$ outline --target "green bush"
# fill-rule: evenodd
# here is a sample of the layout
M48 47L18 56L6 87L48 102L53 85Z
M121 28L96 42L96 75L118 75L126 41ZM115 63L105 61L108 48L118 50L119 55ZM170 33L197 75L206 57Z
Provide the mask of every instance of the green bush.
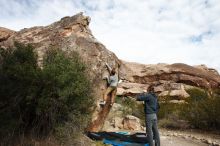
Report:
M39 68L37 64L37 56L32 46L28 45L26 46L21 44L15 43L15 48L10 48L6 50L1 49L0 54L0 117L0 140L10 141L11 138L16 137L22 134L35 133L35 136L46 136L54 132L57 132L57 128L61 127L65 127L65 124L71 121L75 121L72 126L81 127L77 129L81 130L85 127L87 119L83 121L81 117L89 117L90 113L89 109L93 104L91 84L86 73L86 67L80 59L79 55L75 51L68 55L66 55L63 51L56 49L52 49L46 53L42 69ZM81 122L76 122L78 120Z
M166 102L160 104L160 109L158 115L159 120L160 118L159 124L160 126L168 128L173 128L178 127L177 120L178 122L180 127L192 127L200 129L208 130L209 129L219 130L220 128L220 99L219 90L217 90L217 89L213 91L213 96L209 97L207 93L207 91L201 89L195 88L191 88L193 89L188 89L187 91L190 96L186 101L188 103L184 104L176 104L170 103L166 101Z
M183 129L187 128L188 124L187 121L184 121L182 115L182 111L186 105L187 104L180 104L170 103L169 101L165 101L165 102L160 103L160 109L158 113L159 125L160 127L172 129Z
M122 105L123 107L123 114L124 116L128 115L132 115L137 117L141 120L141 124L143 125L145 124L145 120L144 105L139 102L139 101L137 102L134 98L130 97L122 97L124 98L116 96L116 103L118 103Z
M213 88L212 96L220 96L220 89L216 88L214 90Z
M209 96L203 96L205 97L199 100L192 100L193 96L189 97L191 98L191 102L186 106L182 112L184 118L190 122L195 128L203 129L207 130L208 129L220 129L220 96L217 94L213 94L216 96L207 97ZM204 91L203 93L199 93L199 95L204 94ZM193 95L196 96L196 94Z
M169 103L167 100L166 102L160 103L160 108L158 113L158 117L159 121L161 119L166 119L173 116L174 117L175 115L175 117L179 115L181 110L182 110L184 105L183 104L179 104Z
M16 49L15 51L13 47L6 50L1 49L0 80L0 137L5 137L7 138L17 134L23 134L26 128L30 126L30 123L28 122L32 117L34 105L32 98L36 99L36 95L38 87L37 83L38 81L40 70L37 66L37 55L33 51L33 47L29 46L25 46L17 43L15 43Z
M208 98L208 94L206 90L204 90L196 88L193 88L186 90L187 92L190 96L189 100L190 100L192 101L188 101L191 102L198 101L203 99Z

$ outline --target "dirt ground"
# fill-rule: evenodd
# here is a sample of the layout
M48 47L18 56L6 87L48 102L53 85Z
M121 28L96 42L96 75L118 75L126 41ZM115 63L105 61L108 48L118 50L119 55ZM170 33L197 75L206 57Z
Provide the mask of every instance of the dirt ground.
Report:
M207 145L219 146L220 144L220 136L219 134L209 133L211 132L200 131L188 130L184 131L174 130L160 129L161 141L161 146L209 146Z
M169 136L165 136L161 135L161 146L208 146L208 144L203 143L199 141L190 139L186 139L179 137Z
M217 133L203 131L193 130L173 130L163 129L159 129L160 134L161 146L220 146L220 133L217 134ZM139 132L144 133L144 131L125 131L127 132L134 133Z

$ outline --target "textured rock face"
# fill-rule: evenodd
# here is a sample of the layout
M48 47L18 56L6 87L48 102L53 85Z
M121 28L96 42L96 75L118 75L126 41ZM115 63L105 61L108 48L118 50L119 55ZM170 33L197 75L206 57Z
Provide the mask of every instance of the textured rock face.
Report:
M123 120L123 128L127 130L136 130L137 131L143 129L141 128L140 119L136 117L131 115L127 115Z
M154 85L154 91L160 93L159 96L168 96L175 97L179 100L189 97L188 93L185 90L185 86L188 85L205 89L220 88L220 77L217 71L213 69L210 69L203 65L198 66L194 67L184 64L178 63L169 65L167 64L145 65L136 63L128 62L123 61L120 68L121 73L121 77L124 81L119 87L119 92L116 94L123 96L131 96L144 91L142 90L146 90L149 85L152 84Z
M204 64L195 66L194 67L207 71L214 73L214 74L219 75L219 74L217 70L212 68L209 68L205 65Z
M140 119L134 116L130 115L125 115L123 112L124 108L121 104L115 103L112 108L108 116L108 117L105 122L102 130L106 131L110 131L127 130L136 130L138 131L143 130L144 126L143 128L140 121Z
M120 129L123 129L123 123L122 125L123 117L123 110L122 112L123 108L121 104L119 104L115 103L112 107L111 111L110 111L108 116L106 120L102 129L102 130L107 131L116 131Z
M10 30L6 28L0 27L0 42L2 42L6 40L16 32L14 31Z
M146 84L152 83L161 84L168 83L168 81L171 83L181 83L188 84L190 85L208 89L211 88L219 88L220 84L220 76L215 73L211 71L206 71L208 70L193 67L185 64L178 63L170 65L166 64L146 65L128 62L123 62L121 66L121 70L123 79L129 82L135 83Z
M117 95L122 96L130 96L138 94L144 92L142 91L146 89L150 86L147 84L131 83L121 82L123 83L119 84L117 91Z

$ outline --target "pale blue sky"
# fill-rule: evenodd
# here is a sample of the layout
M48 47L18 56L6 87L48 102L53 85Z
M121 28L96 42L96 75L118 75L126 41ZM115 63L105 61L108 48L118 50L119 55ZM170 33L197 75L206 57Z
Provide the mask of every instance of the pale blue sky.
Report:
M60 19L65 16L71 16L81 11L92 18L90 27L95 37L101 42L110 50L114 52L120 59L148 64L165 63L173 63L180 62L192 65L202 64L206 64L207 66L217 68L220 72L220 52L219 48L220 44L220 0L0 0L1 11L0 20L0 26L6 27L12 29L17 30L38 25L47 25Z

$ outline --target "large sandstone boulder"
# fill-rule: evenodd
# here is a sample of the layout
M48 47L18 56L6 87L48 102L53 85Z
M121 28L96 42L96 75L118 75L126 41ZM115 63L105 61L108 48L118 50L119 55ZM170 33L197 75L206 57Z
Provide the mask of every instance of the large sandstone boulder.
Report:
M81 12L71 17L64 17L59 21L45 27L41 26L23 29L15 33L6 29L0 29L0 47L7 48L13 46L15 41L26 44L28 43L33 45L37 49L35 50L38 54L38 62L39 66L42 66L43 57L45 53L48 49L54 48L58 48L62 49L68 53L70 51L74 51L78 52L81 57L88 67L88 71L90 78L94 85L94 94L97 106L93 114L93 118L87 130L95 131L99 131L103 125L106 118L111 108L109 104L101 109L98 103L101 99L104 92L106 88L106 82L101 78L108 73L105 67L105 62L107 62L110 66L114 67L118 70L120 63L120 61L115 54L108 50L107 50L105 46L95 39L89 28L90 17L84 16Z
M136 117L131 115L127 115L123 120L123 129L128 130L133 130L138 131L142 130L142 125L141 127L140 119Z

